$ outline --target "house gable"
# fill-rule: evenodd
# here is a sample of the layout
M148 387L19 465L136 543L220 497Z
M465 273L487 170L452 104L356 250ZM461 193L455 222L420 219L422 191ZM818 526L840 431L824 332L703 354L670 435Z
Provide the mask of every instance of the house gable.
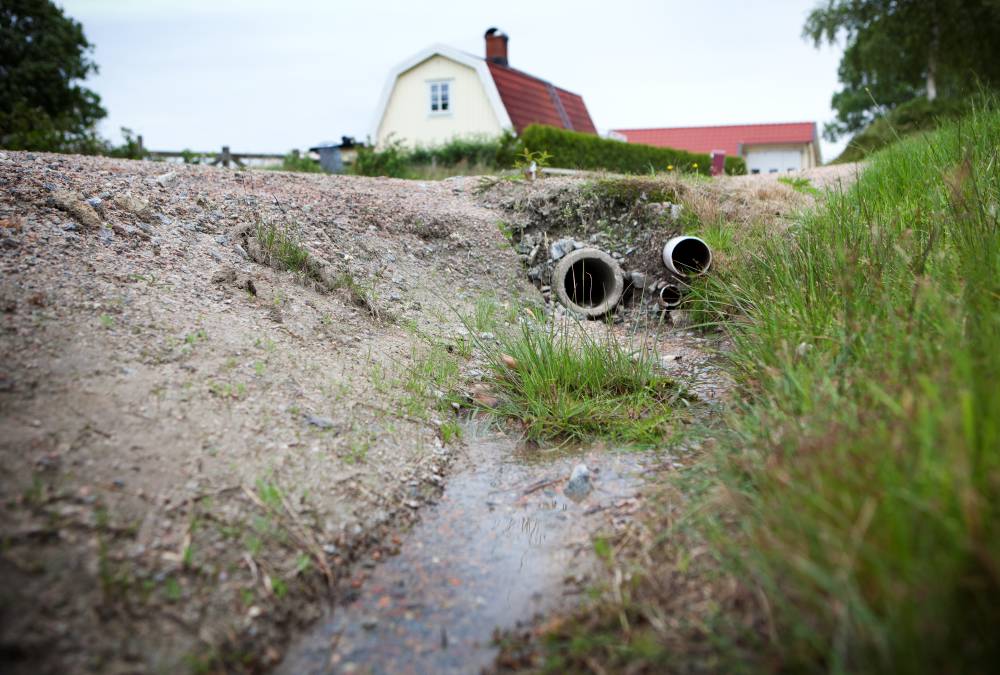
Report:
M384 144L390 132L409 145L430 145L444 142L453 137L458 136L484 133L494 135L513 126L484 60L443 45L435 45L398 64L389 74L378 106L371 136L380 146ZM451 110L446 114L430 115L428 96L429 82L450 82Z

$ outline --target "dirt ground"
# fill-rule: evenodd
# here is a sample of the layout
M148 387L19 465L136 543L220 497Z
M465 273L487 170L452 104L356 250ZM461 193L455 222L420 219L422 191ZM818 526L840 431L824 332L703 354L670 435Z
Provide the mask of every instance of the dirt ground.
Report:
M0 502L3 508L0 658L11 672L174 672L181 663L196 668L221 651L228 662L277 660L282 634L313 617L328 584L360 583L365 567L350 565L357 556L376 559L392 546L393 535L441 485L454 448L442 443L437 414L400 410L398 378L421 354L424 332L453 343L465 332L458 318L483 293L524 293L523 275L489 212L473 204L467 180L424 183L241 171L41 154L7 153L0 157L0 244L2 327L0 342ZM353 283L333 291L248 259L246 232L260 221L294 229L314 258Z
M456 356L463 387L483 376L468 352L468 331L461 321L484 296L503 304L542 300L498 224L539 191L572 189L572 179L487 190L475 177L423 182L263 172L71 156L0 152L0 509L0 660L6 672L160 672L265 669L278 662L290 637L336 599L360 587L378 560L394 553L404 530L443 488L453 456L462 451L434 390L418 396L406 387L408 371L441 367L425 355L437 344ZM666 344L676 359L665 368L707 378L705 399L719 394L700 336L675 332ZM290 234L310 256L307 273L277 270L260 251L266 228ZM733 179L719 194L747 194L750 206L792 189L763 177Z

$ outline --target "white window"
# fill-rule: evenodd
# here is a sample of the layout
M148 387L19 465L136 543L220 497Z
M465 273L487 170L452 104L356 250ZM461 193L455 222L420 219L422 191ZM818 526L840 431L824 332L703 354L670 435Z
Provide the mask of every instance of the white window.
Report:
M429 100L430 106L428 111L432 114L447 114L451 112L451 102L450 81L435 81L429 83Z

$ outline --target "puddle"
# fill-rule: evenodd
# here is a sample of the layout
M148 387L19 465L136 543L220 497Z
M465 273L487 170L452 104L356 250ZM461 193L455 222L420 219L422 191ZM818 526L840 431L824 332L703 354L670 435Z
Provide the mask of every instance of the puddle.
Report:
M520 449L510 438L482 434L470 427L465 431L469 452L463 468L453 474L439 503L426 509L421 520L404 539L399 554L376 566L353 603L335 609L332 615L293 646L276 673L475 673L492 662L497 652L491 641L496 627L507 628L566 602L580 587L565 581L587 573L594 563L590 535L636 507L633 498L645 468L654 463L651 455L632 452L614 452L598 447L574 451L545 452ZM575 465L587 464L593 489L576 502L562 492Z

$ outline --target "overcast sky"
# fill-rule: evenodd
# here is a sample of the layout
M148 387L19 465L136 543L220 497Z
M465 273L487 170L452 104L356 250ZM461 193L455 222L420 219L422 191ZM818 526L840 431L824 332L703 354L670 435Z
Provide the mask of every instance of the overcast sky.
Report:
M816 49L800 37L804 18L818 0L662 0L609 2L536 0L473 1L392 0L60 0L67 13L82 23L101 71L90 82L109 111L101 132L118 141L118 127L127 126L142 134L148 148L164 150L215 150L226 144L241 152L281 152L349 134L362 139L372 131L374 109L390 67L431 44L441 42L481 56L484 30L494 25L508 33L510 65L583 95L595 124L602 131L613 128L802 121L824 122L833 116L828 103L835 90L840 47ZM831 159L844 145L823 142L823 160Z

